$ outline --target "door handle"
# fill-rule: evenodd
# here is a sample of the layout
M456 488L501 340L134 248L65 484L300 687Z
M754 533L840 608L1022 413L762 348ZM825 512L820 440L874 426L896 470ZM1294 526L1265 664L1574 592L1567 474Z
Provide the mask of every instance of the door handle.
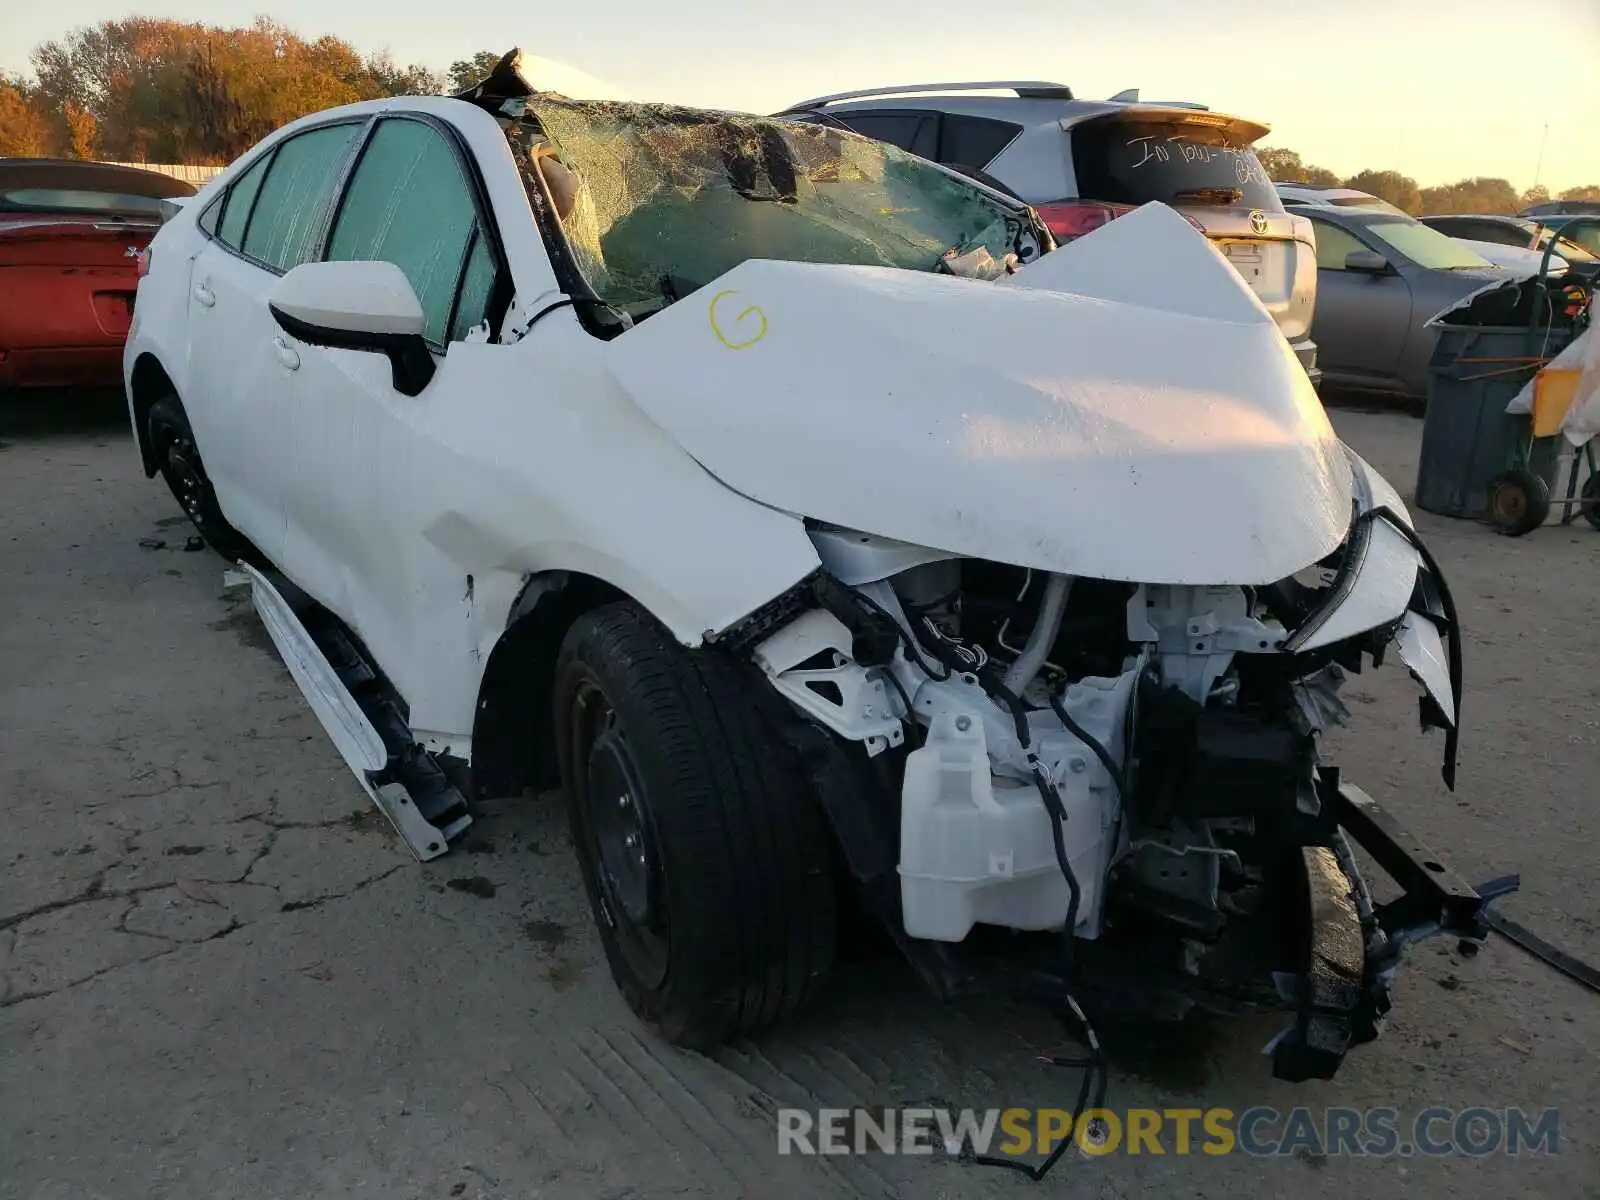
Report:
M195 283L193 290L194 299L203 306L208 308L214 306L216 299L214 292L204 281Z
M297 351L281 336L276 336L273 340L276 355L281 364L290 370L298 370L301 361Z

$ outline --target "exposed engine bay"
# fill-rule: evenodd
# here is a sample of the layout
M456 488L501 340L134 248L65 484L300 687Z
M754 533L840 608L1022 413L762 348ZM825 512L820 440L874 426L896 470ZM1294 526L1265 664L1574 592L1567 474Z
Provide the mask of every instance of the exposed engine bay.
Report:
M857 875L871 885L868 842L892 836L893 885L868 886L913 962L951 991L994 970L993 953L1015 959L1029 935L1041 935L1032 975L1042 985L1064 952L1071 975L1092 974L1124 1003L1179 1015L1195 1005L1235 1012L1286 1006L1302 1016L1272 1050L1282 1078L1330 1077L1347 1047L1374 1037L1388 1004L1388 978L1401 944L1442 929L1478 938L1478 897L1429 856L1422 867L1364 835L1392 824L1364 794L1343 785L1318 748L1323 733L1350 715L1338 695L1348 675L1395 652L1422 685L1421 722L1446 731L1444 779L1453 785L1460 665L1449 593L1405 515L1362 489L1349 538L1327 559L1270 586L1174 586L1082 578L963 558L820 524L811 529L824 568L813 606L754 644L754 658L778 694L841 742L856 743L856 799L818 784ZM1346 834L1357 838L1408 891L1409 906L1377 912ZM880 808L876 823L837 811L850 802ZM1352 456L1357 477L1378 478Z

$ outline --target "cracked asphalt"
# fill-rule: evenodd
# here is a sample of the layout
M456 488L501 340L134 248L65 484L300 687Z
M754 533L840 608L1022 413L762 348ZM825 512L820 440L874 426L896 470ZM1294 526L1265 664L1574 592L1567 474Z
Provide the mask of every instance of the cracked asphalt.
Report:
M0 1096L0 1197L33 1200L172 1197L609 1198L672 1196L1131 1196L1147 1189L1190 1197L1599 1197L1600 1000L1498 938L1470 962L1439 942L1412 952L1387 1036L1354 1054L1335 1082L1294 1087L1271 1082L1259 1050L1277 1026L1254 1021L1164 1029L1108 1026L1113 1107L1350 1105L1561 1108L1559 1155L1362 1159L1310 1150L1275 1159L1070 1154L1046 1184L931 1157L778 1157L773 1129L778 1105L1068 1105L1077 1082L1034 1061L1063 1047L1049 1015L1009 1004L933 1005L893 961L847 966L819 1008L769 1036L702 1056L675 1053L633 1022L603 967L558 809L548 798L485 801L465 846L427 867L414 864L343 767L281 665L243 594L223 591L221 560L199 548L160 484L142 479L117 399L0 397ZM1413 685L1394 669L1358 676L1346 692L1357 722L1334 747L1342 767L1473 879L1520 869L1526 883L1504 910L1590 962L1600 961L1600 905L1594 884L1600 766L1599 535L1581 525L1515 540L1423 514L1421 528L1449 574L1468 625L1469 688L1460 791L1438 784L1439 739L1417 735ZM1342 433L1408 493L1421 425L1403 414L1335 413Z

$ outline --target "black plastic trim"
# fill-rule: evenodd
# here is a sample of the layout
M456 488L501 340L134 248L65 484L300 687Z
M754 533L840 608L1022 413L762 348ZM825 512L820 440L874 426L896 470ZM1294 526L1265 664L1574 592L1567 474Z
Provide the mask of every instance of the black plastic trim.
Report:
M430 383L437 369L429 343L419 334L403 334L360 332L333 329L305 322L286 313L275 304L269 303L268 308L276 321L291 337L310 345L329 348L381 353L388 357L392 368L393 387L403 395L416 397Z

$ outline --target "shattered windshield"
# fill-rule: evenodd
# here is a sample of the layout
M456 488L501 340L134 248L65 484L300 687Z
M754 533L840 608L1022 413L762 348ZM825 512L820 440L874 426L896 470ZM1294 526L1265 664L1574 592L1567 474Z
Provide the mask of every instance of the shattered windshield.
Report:
M1025 227L1021 210L895 147L832 128L654 105L573 101L541 95L528 100L524 117L509 124L507 135L530 190L541 175L580 270L600 300L634 315L647 314L752 258L864 265L989 276L1001 273Z

